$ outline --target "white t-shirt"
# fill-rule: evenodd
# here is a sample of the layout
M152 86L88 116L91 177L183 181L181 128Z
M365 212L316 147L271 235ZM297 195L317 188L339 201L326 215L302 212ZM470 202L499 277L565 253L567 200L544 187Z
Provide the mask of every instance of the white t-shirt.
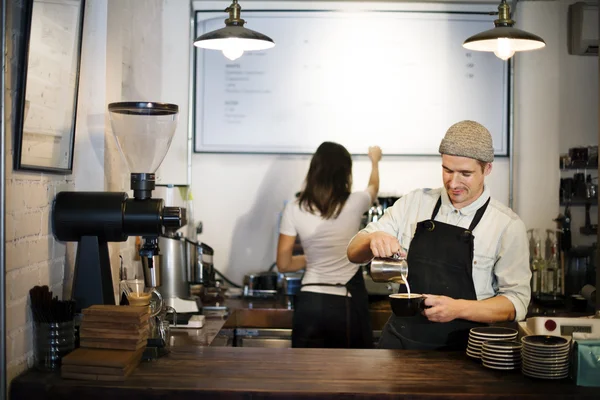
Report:
M279 233L290 236L299 236L306 258L306 269L301 283L305 284L310 283L346 284L356 272L359 266L350 262L347 257L346 250L349 242L358 231L360 227L362 215L368 210L372 202L369 193L365 191L351 193L338 217L334 219L322 219L318 211L316 215L300 208L297 200L287 204L283 212ZM300 290L305 291L338 295L346 295L346 289L342 287L308 286Z

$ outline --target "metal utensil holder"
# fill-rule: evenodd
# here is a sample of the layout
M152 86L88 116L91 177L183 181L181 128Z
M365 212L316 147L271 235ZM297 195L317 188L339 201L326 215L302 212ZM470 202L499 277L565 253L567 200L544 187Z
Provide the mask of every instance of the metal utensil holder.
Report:
M35 347L34 351L35 355L35 364L36 368L46 371L53 371L59 369L61 365L62 358L72 351L75 347L75 336L74 321L69 321L65 322L35 322Z

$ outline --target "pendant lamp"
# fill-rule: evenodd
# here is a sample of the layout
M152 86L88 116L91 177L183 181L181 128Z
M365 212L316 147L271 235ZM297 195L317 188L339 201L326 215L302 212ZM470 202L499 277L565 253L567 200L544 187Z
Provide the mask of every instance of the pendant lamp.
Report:
M225 21L225 27L217 30L206 33L195 39L194 45L200 48L215 50L221 50L226 57L232 61L242 56L245 51L252 51L269 49L275 46L274 41L267 36L244 27L245 20L240 18L240 14L241 8L237 0L233 0L233 3L224 11L229 13L229 17Z
M527 51L539 49L545 47L545 43L542 38L531 33L514 28L515 21L510 18L510 8L506 0L502 0L498 8L498 19L494 20L495 28L482 32L470 37L463 42L463 47L470 50L481 51L493 51L496 56L503 60L507 60L511 57L518 51Z

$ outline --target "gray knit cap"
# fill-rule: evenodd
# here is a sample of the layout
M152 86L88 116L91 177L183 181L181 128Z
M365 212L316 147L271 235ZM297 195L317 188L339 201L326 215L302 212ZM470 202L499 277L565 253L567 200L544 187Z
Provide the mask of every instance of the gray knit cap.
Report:
M494 152L491 134L484 126L474 121L465 120L452 125L447 131L439 147L440 154L459 156L471 158L485 162L491 163L494 159Z

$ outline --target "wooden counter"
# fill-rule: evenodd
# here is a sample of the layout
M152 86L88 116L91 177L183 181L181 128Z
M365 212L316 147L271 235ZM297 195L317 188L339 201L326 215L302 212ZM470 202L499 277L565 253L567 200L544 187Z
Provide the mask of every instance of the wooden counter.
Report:
M62 379L56 374L29 372L12 382L11 399L108 399L112 400L125 399L130 400L219 398L232 399L270 399L279 398L294 399L347 397L365 399L387 399L407 396L413 399L440 399L487 398L493 399L538 398L548 399L557 398L598 399L598 388L578 387L568 380L556 381L529 379L517 371L509 372L489 370L460 352L433 352L378 350L316 349L280 349L190 347L175 349L168 355L155 362L143 364L123 383L67 380Z
M527 378L518 371L505 372L487 369L461 352L433 352L374 350L316 349L283 349L220 347L207 347L222 327L252 324L260 325L291 324L291 311L272 301L228 300L227 305L238 312L228 317L207 317L204 328L175 331L171 339L172 347L171 353L153 362L142 363L125 382L82 381L61 379L58 373L44 373L32 370L16 378L11 385L11 399L77 399L92 400L96 399L127 400L222 398L231 399L266 398L338 398L343 397L380 399L406 397L413 399L457 399L482 397L500 399L529 398L582 398L598 399L599 389L578 387L570 380L552 381ZM385 312L374 313L385 319Z

